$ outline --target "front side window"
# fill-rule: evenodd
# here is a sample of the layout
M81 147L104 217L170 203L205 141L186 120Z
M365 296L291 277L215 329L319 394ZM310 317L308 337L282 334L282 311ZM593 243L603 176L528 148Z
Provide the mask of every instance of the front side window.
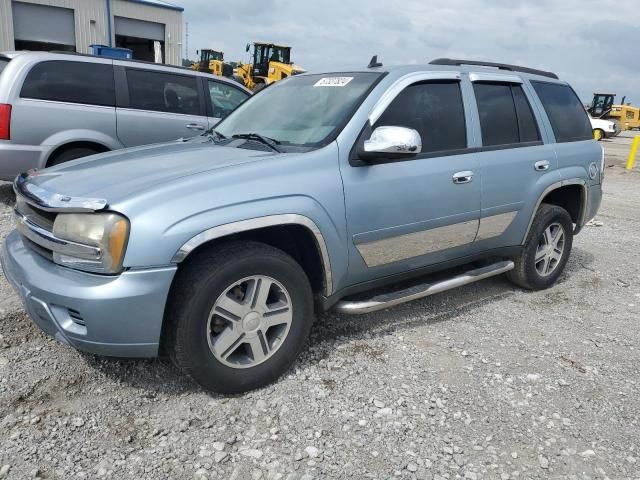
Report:
M592 131L589 119L587 114L579 99L571 87L567 85L537 81L531 81L532 84L549 118L557 142L567 142L587 140L592 139Z
M540 136L535 119L528 101L520 85L503 83L474 83L474 89L480 120L483 146L489 147L493 146L510 145L539 141Z
M303 75L290 77L274 84L248 99L224 120L216 126L215 130L226 137L246 133L255 133L278 141L285 149L289 146L304 147L309 149L322 147L334 139L348 121L381 74L374 72L358 72L352 73Z
M135 109L191 115L200 115L200 104L197 81L196 77L158 72L127 68L126 72L129 95L129 107Z
M25 79L20 96L24 98L104 106L115 106L115 88L113 68L110 64L56 60L41 62L32 68Z
M392 102L373 126L373 130L380 126L399 126L414 129L420 134L422 142L422 153L429 153L463 149L467 147L466 128L463 102L459 82L425 82L411 85L403 90Z
M224 118L230 114L235 108L249 97L249 94L239 89L221 82L210 80L208 82L208 88L211 100L212 112L212 116L216 118Z

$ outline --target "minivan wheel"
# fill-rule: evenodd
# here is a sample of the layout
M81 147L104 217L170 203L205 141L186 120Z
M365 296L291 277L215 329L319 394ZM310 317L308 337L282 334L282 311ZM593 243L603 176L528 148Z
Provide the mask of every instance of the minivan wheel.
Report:
M507 274L508 278L517 285L527 289L536 290L548 288L555 283L563 271L571 252L573 236L573 225L571 217L566 210L556 205L542 204L537 212L520 255L514 259L515 268Z
M49 160L47 163L47 167L58 165L76 159L81 158L99 153L99 152L93 149L84 147L79 147L77 148L71 148L62 152Z
M207 390L229 394L245 392L272 383L291 367L305 343L313 322L313 303L312 290L306 274L295 260L281 250L256 242L234 242L196 255L178 274L167 311L167 320L170 324L166 341L175 364Z

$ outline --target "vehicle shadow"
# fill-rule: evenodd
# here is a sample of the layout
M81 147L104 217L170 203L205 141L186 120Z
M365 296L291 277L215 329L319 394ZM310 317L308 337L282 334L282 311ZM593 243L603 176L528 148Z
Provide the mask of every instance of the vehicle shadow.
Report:
M9 207L13 207L15 203L15 192L14 194L12 183L8 182L4 182L0 181L0 203Z
M329 357L339 345L366 338L379 338L394 333L408 332L422 325L433 325L469 315L485 306L520 293L533 294L517 287L502 276L486 280L388 309L359 316L339 315L330 311L318 316L303 352L292 368L304 368L317 364L321 359ZM175 367L167 357L147 360L109 358L86 354L81 354L87 365L97 370L113 381L143 390L143 395L152 397L158 394L181 394L193 392L207 393L213 398L225 398L229 396L205 392ZM580 248L575 248L558 285L570 280L571 276L581 269L594 270L590 266L595 258L593 254Z

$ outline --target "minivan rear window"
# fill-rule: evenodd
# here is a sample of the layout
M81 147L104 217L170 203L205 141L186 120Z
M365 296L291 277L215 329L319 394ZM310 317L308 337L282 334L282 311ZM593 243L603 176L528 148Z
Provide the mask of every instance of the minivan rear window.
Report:
M28 74L21 91L21 97L25 98L103 106L115 106L115 89L113 67L109 64L56 60L42 62L34 66Z
M557 142L568 142L586 140L592 139L592 130L588 116L584 108L576 94L570 86L566 85L539 81L532 81L531 83L541 101L550 121Z

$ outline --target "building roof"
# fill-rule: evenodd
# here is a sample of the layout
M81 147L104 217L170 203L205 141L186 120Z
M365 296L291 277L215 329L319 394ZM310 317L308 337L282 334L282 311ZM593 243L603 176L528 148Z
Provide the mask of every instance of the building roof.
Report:
M171 2L163 0L125 0L133 3L137 3L152 6L183 12L184 8L177 5Z

